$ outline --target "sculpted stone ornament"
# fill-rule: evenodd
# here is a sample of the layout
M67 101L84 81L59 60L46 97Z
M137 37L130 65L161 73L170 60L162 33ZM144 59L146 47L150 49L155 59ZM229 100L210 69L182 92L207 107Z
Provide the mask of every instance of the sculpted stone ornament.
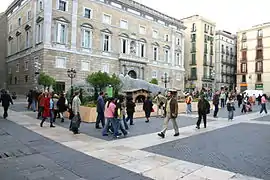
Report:
M131 41L130 46L130 54L136 55L134 54L136 54L136 42L135 41Z

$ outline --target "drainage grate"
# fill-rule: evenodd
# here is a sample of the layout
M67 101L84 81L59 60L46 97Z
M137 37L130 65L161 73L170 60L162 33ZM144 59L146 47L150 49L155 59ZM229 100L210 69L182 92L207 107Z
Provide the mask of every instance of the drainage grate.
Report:
M16 150L7 152L3 152L1 153L0 151L0 159L11 158L16 157L16 158L30 155L37 154L38 152L34 150L28 149L20 150L22 149L18 149Z

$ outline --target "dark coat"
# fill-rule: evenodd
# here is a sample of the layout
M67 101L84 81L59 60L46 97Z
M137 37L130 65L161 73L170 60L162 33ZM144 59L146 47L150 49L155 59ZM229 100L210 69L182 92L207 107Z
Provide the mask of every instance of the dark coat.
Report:
M67 110L66 103L65 105L66 101L65 97L61 96L58 101L57 104L59 112L64 112Z
M99 96L97 100L97 112L100 113L104 113L105 107L105 102L103 97L101 96Z
M213 103L214 105L218 105L219 103L219 95L217 94L216 93L213 97Z
M168 105L170 106L170 118L177 118L178 114L178 103L176 99L177 98L172 97L171 102L170 100L170 104L168 104L169 99L165 104L165 115L167 115L167 114L166 110Z
M145 100L143 106L143 110L146 112L152 112L153 104L151 100Z
M136 112L135 111L135 107L136 105L132 100L128 100L130 101L127 101L126 106L126 110L128 114Z
M201 114L209 114L210 112L210 103L205 99L200 99L198 103L198 113Z
M11 96L9 94L5 93L6 94L2 94L0 100L1 103L2 101L2 106L5 107L9 107L11 103L12 105L13 103Z

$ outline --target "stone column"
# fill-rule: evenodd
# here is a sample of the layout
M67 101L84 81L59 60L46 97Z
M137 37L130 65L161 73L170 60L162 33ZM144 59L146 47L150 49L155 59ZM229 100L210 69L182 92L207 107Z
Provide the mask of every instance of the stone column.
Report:
M170 31L173 32L170 34L172 34L171 38L172 42L171 47L171 60L170 61L172 66L175 66L175 48L176 42L175 41L176 37L175 34L175 30Z
M37 8L38 10L37 6L38 8L37 0L33 1L32 0L32 4L31 7L33 8L31 8L33 12L33 19L34 19L31 26L33 27L31 29L32 33L32 46L35 47L36 45L36 22L37 16L36 18L37 12ZM28 17L28 12L27 15Z
M51 47L52 33L51 35L52 27L52 0L44 0L44 24L43 28L44 28L43 36L44 46Z
M144 80L144 67L141 67L141 79Z
M181 61L182 66L181 66L184 70L185 65L183 64L185 63L184 59L184 55L185 49L183 48L185 48L184 43L184 39L185 39L182 31L181 36L181 59L182 63Z
M72 33L71 31L71 49L76 50L77 40L77 20L78 4L78 0L73 0L72 3L73 3L72 8L73 6L72 10L72 14L71 29Z

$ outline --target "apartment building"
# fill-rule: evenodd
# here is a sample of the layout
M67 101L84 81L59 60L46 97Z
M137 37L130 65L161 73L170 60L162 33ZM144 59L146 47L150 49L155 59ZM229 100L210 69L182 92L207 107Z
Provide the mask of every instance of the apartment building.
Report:
M247 89L250 90L263 90L265 93L270 94L270 34L270 23L266 23L258 25L252 27L252 28L240 31L237 34L238 41L237 48L237 61L238 59L237 68L237 86L238 90L242 92Z
M0 89L5 88L6 88L6 57L6 53L7 49L6 44L5 42L7 38L7 34L6 30L7 20L5 15L3 14L5 13L0 13L0 25L1 23L0 30L0 42L3 42L1 43L0 44Z
M110 74L114 73L119 74L129 75L133 78L143 79L149 82L152 78L156 78L161 86L164 86L160 78L166 73L169 75L170 82L167 84L168 88L184 89L184 35L183 31L185 28L182 21L175 19L134 1L130 0L15 0L6 11L8 26L7 50L8 82L9 89L19 93L23 93L37 85L35 71L41 71L47 73L55 78L57 82L56 87L62 90L69 88L71 84L67 73L67 69L74 68L77 72L75 82L84 81L88 74L99 70ZM42 64L40 70L35 68L34 63Z
M216 38L215 53L215 88L217 89L221 89L222 87L227 88L231 90L235 89L236 83L236 62L237 64L236 55L237 50L236 52L237 41L236 43L237 36L229 32L222 30L218 30L220 31L216 31L215 40Z
M193 90L199 90L203 88L212 89L213 87L215 72L214 73L215 51L215 23L203 17L198 15L194 15L183 19L182 20L187 28L185 31L185 51L184 56L185 62L186 76L185 81L186 89Z

